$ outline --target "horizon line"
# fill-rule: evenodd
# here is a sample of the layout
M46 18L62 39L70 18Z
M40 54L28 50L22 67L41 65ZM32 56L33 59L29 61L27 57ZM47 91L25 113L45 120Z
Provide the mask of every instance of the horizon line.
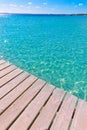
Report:
M0 14L19 14L32 15L87 15L87 13L56 13L58 14L54 13L17 13L13 12L15 13L11 12L13 13L9 12L0 12Z

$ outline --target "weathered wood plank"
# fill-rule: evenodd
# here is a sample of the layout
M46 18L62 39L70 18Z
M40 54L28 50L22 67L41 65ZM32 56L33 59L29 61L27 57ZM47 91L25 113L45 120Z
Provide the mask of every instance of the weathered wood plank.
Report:
M21 130L25 130L28 129L28 128L33 121L40 111L44 104L47 100L51 94L54 88L52 85L46 85L37 96L29 105L25 110L14 123L10 128L9 130L19 130L19 127Z
M26 106L26 105L30 103L30 102L36 95L43 87L45 85L45 81L39 79L26 91L24 91L26 92L22 94L9 108L1 115L0 120L0 129L2 130L6 130L17 117Z
M31 86L29 85L32 85L33 81L34 83L37 78L35 76L31 75L30 77L26 79L14 89L7 95L1 99L0 104L0 114L14 101L27 89Z
M13 70L17 68L16 66L10 65L12 66L8 66L8 67L1 71L0 72L0 78L11 72Z
M24 72L20 74L9 82L2 87L0 89L0 99L10 91L16 87L18 85L26 78L30 75L29 74L25 72Z
M24 71L21 71L23 70L16 68L18 69L16 69L10 73L0 79L0 87L2 87L2 85L3 85L11 80Z
M7 62L5 63L0 65L0 71L7 67L11 65L11 64Z
M69 130L87 130L87 102L81 100L80 99L77 107L76 110L74 117L72 121L71 129Z
M29 130L48 130L46 129L55 130L69 130L67 129L74 130L87 130L87 102L80 100L79 101L77 106L75 109L75 105L77 101L77 98L71 94L67 94L67 95L64 99L62 105L60 105L62 101L63 97L65 93L63 90L55 89L55 87L51 85L45 83L45 81L41 80L36 77L32 75L30 76L25 72L24 71L17 68L8 62L4 61L5 60L0 59L0 129L3 130L9 129L10 130L17 130L21 129L22 130L27 130L29 127ZM72 117L73 113L76 108L73 119ZM51 128L48 127L50 126Z
M53 123L51 129L49 130L68 130L69 125L74 111L75 107L75 106L77 99L75 96L68 94L67 95L65 98L65 100L64 100L62 105L59 111L58 111Z
M62 99L64 96L65 92L64 91L59 89L55 89L52 96L51 97L48 101L46 105L44 107L40 113L40 114L30 129L31 130L48 130L51 123L55 115L55 113L56 113L58 108L61 103Z

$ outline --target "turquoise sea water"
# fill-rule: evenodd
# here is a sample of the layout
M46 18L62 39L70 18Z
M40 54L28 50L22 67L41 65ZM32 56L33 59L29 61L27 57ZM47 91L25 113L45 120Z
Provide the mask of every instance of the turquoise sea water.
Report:
M29 15L0 15L0 57L1 57L9 61L25 70L54 85L68 91L81 98L87 100L87 17L85 16L41 16L35 15L37 16Z

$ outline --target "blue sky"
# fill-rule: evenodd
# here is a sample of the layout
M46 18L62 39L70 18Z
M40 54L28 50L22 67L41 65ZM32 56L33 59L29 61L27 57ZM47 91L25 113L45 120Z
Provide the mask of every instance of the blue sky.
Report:
M74 13L87 13L87 0L0 0L0 12L16 13L45 13L49 14L50 13L60 14L64 13L62 14L69 13L67 14Z

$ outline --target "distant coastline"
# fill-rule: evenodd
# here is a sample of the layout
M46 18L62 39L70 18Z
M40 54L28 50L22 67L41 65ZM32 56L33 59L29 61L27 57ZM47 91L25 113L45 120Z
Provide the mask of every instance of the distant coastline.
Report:
M46 16L87 16L87 12L85 15L84 13L78 14L33 14L29 13L31 14L27 13L0 13L0 15L33 15L37 16L35 15Z

